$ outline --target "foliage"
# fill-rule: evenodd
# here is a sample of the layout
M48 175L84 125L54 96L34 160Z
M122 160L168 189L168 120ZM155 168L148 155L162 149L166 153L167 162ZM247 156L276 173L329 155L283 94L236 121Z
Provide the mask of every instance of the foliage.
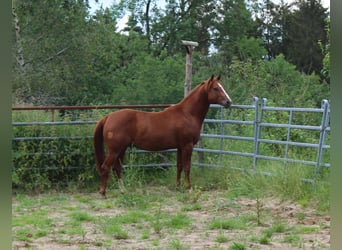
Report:
M329 82L329 17L326 9L322 7L319 1L299 1L294 4L297 8L268 1L260 3L253 0L206 1L168 0L163 8L153 0L133 0L114 3L111 7L90 12L88 1L62 0L40 2L17 0L13 2L13 92L15 104L21 103L39 105L66 105L124 103L159 103L178 102L182 97L185 49L180 44L180 40L193 40L200 44L195 50L193 62L194 84L198 84L214 73L223 75L223 82L241 82L233 85L228 89L233 92L235 99L253 94L261 96L271 93L282 97L279 103L287 103L288 99L293 100L294 96L284 95L284 90L295 89L306 95L302 101L319 102L321 95L329 95L329 89L325 86L318 87L318 82ZM117 24L124 15L128 15L128 22L123 30L118 30ZM310 81L315 87L307 88ZM244 93L252 88L253 92ZM277 83L277 78L283 82ZM296 66L291 68L290 63Z
M308 1L300 0L298 3L298 11L294 11L288 18L285 28L284 44L287 46L284 52L286 59L297 67L299 71L305 72L306 74L310 74L314 71L319 75L322 68L323 55L319 47L318 40L325 44L327 43L327 34L325 29L326 25L325 21L327 17L326 9L323 8L318 0L312 0Z
M92 142L86 137L92 135L93 126L82 126L82 128L75 126L68 128L62 125L58 126L33 125L25 128L18 127L14 127L13 132L13 137L23 137L27 140L17 141L13 141L13 163L14 167L12 175L13 186L30 190L42 190L69 186L76 182L82 187L81 183L90 182L97 176L96 170L93 166L93 155ZM52 115L44 112L37 111L28 116L24 113L14 113L14 118L18 121L35 121L48 122ZM54 119L66 122L72 120L72 117L66 114L62 117ZM70 137L76 138L70 141ZM93 116L98 117L98 115Z
M323 59L324 55L321 50L319 43L322 43L324 47L329 44L329 34L326 29L326 21L329 17L328 10L321 5L321 1L317 0L301 0L290 3L283 1L277 3L274 1L265 0L257 3L254 9L256 17L257 26L261 33L267 52L267 58L271 59L281 54L285 55L286 60L295 65L298 70L307 74L316 73L322 78L327 78L321 73Z
M325 84L321 84L318 76L314 75L305 75L295 70L295 66L287 62L282 54L269 61L258 61L256 64L251 61L244 62L238 61L233 62L229 69L229 76L227 80L231 90L230 95L234 97L234 102L240 103L244 103L253 96L263 97L266 98L276 105L283 106L312 107L320 107L321 99L329 99L329 86Z

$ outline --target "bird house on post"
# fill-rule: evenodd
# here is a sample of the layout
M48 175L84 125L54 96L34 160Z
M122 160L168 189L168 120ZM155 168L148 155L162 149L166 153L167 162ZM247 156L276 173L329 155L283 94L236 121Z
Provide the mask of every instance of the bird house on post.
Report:
M192 51L198 44L197 42L189 41L182 40L181 43L186 49L186 69L185 78L184 93L184 97L188 95L188 94L191 90L192 74Z

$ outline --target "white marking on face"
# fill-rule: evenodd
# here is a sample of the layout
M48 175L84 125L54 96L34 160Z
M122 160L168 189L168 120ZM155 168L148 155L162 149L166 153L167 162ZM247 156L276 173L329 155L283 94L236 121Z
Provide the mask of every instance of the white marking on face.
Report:
M219 82L218 84L219 88L221 89L229 101L231 102L231 99L225 90Z

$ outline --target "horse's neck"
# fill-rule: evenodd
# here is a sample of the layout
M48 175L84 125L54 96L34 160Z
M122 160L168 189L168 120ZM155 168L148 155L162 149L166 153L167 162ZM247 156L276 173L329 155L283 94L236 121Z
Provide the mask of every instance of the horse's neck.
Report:
M184 112L192 116L198 118L202 123L207 113L209 108L209 104L207 96L202 86L201 86L196 89L195 89L186 97L182 100L179 104Z

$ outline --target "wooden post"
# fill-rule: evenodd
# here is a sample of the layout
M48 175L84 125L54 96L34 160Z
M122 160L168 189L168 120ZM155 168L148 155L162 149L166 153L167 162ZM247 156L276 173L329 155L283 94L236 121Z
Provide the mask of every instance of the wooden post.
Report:
M192 51L194 48L194 47L198 46L198 44L197 42L181 40L181 44L185 46L187 54L186 55L186 71L185 76L184 93L184 97L188 95L188 94L191 90L192 74Z
M185 76L184 93L184 97L186 97L189 93L191 91L192 75L192 51L198 44L197 42L181 40L181 44L185 46L187 54L186 55L186 71ZM203 162L204 157L203 152L198 152L198 162ZM202 139L200 138L197 144L201 149L202 147ZM203 131L203 124L201 128L201 134Z

